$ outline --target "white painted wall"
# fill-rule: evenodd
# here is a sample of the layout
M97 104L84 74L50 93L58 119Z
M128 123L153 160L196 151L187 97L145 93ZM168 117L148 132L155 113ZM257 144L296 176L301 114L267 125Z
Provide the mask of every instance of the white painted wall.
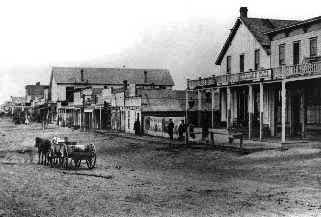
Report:
M251 70L249 69L254 69L254 54L256 49L260 49L260 66L264 68L270 68L270 58L265 51L258 41L256 40L252 34L245 25L241 23L232 41L230 46L225 54L220 66L220 74L226 74L226 57L231 55L231 73L239 73L240 66L239 65L240 59L240 55L243 54L245 55L244 64L244 72Z
M318 51L318 55L321 55L321 27L317 29L317 26L314 26L314 30L306 33L302 32L304 31L299 32L298 30L294 32L289 34L289 38L284 35L275 36L276 40L272 40L271 45L271 64L272 68L277 67L279 67L279 45L281 44L285 44L285 61L286 65L293 65L293 42L300 40L301 45L300 56L300 62L302 62L304 58L305 57L309 57L310 55L310 46L309 39L313 37L318 37L318 43L317 41Z

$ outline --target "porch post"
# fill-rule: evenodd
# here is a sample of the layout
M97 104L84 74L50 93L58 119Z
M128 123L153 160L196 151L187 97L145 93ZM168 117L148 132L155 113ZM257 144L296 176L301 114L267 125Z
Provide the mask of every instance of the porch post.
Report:
M305 89L302 89L301 94L302 92L301 99L301 103L300 110L301 116L300 114L301 118L301 137L304 138L305 136Z
M99 129L102 129L102 109L100 105L100 114L99 118L100 116L99 121Z
M281 97L281 121L282 125L281 142L284 143L285 143L286 137L286 128L285 124L286 120L286 81L283 80L282 82Z
M67 123L66 125L67 119L67 111L65 107L64 112L64 127L66 127Z
M252 132L253 116L254 111L253 106L254 106L253 103L253 86L251 85L249 85L249 89L248 106L248 136L250 140L252 137Z
M201 101L202 99L202 95L201 90L199 90L197 91L198 95L198 109L197 113L198 119L198 127L202 126L201 125L201 120L202 122L201 117L202 101Z
M190 124L188 120L188 111L189 105L188 101L189 97L188 93L189 87L189 79L187 79L187 86L185 96L185 124L186 128L185 133L185 145L188 145L189 130L189 126Z
M263 82L260 82L260 121L259 132L259 136L260 142L263 138L263 119L264 103L264 93Z
M94 128L95 124L94 126L94 113L92 110L91 115L91 127L89 128Z
M290 89L289 89L287 94L288 100L288 110L289 118L288 116L289 126L289 135L290 137L293 136L293 120L292 105L292 95Z
M227 104L226 119L226 126L228 130L230 127L231 111L231 91L230 87L227 87Z
M212 111L211 120L212 118L211 123L211 127L214 128L214 107L215 109L214 105L215 106L214 102L215 98L215 89L213 89L215 88L211 89L211 97L212 95L211 108Z

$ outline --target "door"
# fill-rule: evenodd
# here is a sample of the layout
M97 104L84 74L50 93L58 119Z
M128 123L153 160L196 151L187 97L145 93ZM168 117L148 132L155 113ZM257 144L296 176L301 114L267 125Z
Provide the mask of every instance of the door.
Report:
M248 126L248 88L244 89L245 88L240 88L237 92L237 115L239 124L244 127Z
M291 101L292 105L291 106L291 111L292 115L291 116L293 128L292 126L292 133L291 131L292 136L297 136L301 135L301 131L300 114L300 108L301 102L300 95L297 93L293 95Z

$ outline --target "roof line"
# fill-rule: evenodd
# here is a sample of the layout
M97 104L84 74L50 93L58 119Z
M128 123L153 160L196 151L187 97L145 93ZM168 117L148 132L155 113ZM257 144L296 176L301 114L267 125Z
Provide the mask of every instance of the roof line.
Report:
M89 67L83 66L85 67L75 66L77 67L72 66L68 67L70 66L52 66L52 69L62 68L65 69L116 69L123 70L121 69L127 70L125 69L129 70L127 69L134 70L156 70L169 71L169 69L161 68L135 68L119 67Z
M294 24L282 27L274 29L274 30L266 32L263 34L269 35L273 33L276 33L284 30L293 28L303 25L310 23L317 22L315 21L319 21L321 20L321 16L316 17L312 18L311 18Z
M221 61L222 61L223 57L227 50L230 44L230 43L234 36L241 22L239 18L235 21L235 23L232 28L222 48L221 49L221 50L215 62L216 65L220 65Z

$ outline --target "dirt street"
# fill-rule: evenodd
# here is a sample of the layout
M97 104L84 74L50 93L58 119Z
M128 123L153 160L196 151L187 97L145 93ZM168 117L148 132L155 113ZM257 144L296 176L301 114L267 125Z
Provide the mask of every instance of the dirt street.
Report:
M43 132L39 124L32 124L31 126L15 125L8 119L0 119L0 217L15 216L19 217L38 216L86 216L90 217L97 216L249 216L321 216L321 155L319 149L304 148L294 148L283 152L274 150L259 152L246 155L241 155L237 153L209 150L193 149L174 149L170 150L162 144L144 142L140 140L104 135L96 135L66 128L58 128L53 126ZM62 137L68 136L70 140L82 143L95 142L97 149L97 168L88 171L84 162L78 171L71 170L67 171L37 164L36 151L31 163L27 150L33 150L35 136L49 137L54 135ZM102 177L89 176L95 174ZM74 174L81 171L81 175Z

